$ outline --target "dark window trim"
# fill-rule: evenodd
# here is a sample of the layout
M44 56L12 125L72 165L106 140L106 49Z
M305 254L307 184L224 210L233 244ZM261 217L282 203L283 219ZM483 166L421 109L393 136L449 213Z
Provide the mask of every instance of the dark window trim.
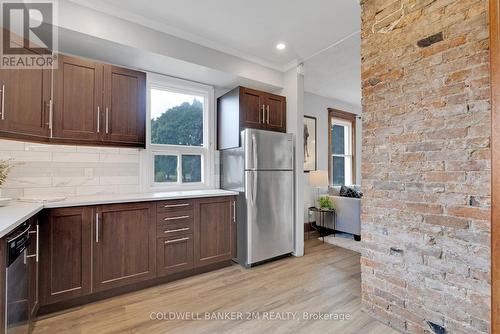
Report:
M331 174L332 170L331 151L332 153L331 140L331 129L332 119L335 118L344 120L350 122L352 130L351 133L352 139L351 137L352 163L352 184L356 184L356 121L356 114L354 114L347 112L331 108L328 108L328 168L329 182L332 186L332 176Z

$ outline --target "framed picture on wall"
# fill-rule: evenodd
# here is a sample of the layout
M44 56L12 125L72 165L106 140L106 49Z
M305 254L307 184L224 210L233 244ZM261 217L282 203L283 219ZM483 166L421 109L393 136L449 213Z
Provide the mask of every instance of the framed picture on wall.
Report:
M317 167L317 121L315 117L308 116L304 116L304 172L316 171Z

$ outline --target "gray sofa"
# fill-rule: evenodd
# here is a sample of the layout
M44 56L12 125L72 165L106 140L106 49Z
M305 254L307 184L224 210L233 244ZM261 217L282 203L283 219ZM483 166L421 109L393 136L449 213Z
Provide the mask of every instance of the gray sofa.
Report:
M336 224L335 229L336 231L348 233L354 235L355 240L360 240L361 230L361 224L360 220L361 210L361 200L363 199L344 197L338 196L339 188L334 187L329 190L329 196L333 203L336 210ZM326 227L333 228L333 218L329 218L331 220L326 222Z

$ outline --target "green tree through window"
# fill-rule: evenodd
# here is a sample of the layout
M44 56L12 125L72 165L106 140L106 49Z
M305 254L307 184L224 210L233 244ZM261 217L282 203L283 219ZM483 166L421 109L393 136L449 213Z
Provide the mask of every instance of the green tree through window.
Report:
M171 108L162 113L158 118L151 120L151 144L175 145L192 146L203 146L203 104L195 98L192 103L186 102ZM155 177L155 182L176 182L177 178L176 173L178 165L176 157L172 156L156 156L154 169ZM184 181L191 182L201 182L201 159L187 157L183 159L183 171Z

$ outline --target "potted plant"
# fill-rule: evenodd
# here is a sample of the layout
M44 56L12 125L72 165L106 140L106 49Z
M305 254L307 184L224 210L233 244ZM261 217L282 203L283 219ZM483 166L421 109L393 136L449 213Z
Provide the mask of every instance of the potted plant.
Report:
M0 198L2 198L2 186L6 181L9 171L16 165L13 163L13 159L0 159Z
M333 203L329 197L327 196L321 196L319 199L320 208L323 209L327 209L331 210L335 208L334 207Z

